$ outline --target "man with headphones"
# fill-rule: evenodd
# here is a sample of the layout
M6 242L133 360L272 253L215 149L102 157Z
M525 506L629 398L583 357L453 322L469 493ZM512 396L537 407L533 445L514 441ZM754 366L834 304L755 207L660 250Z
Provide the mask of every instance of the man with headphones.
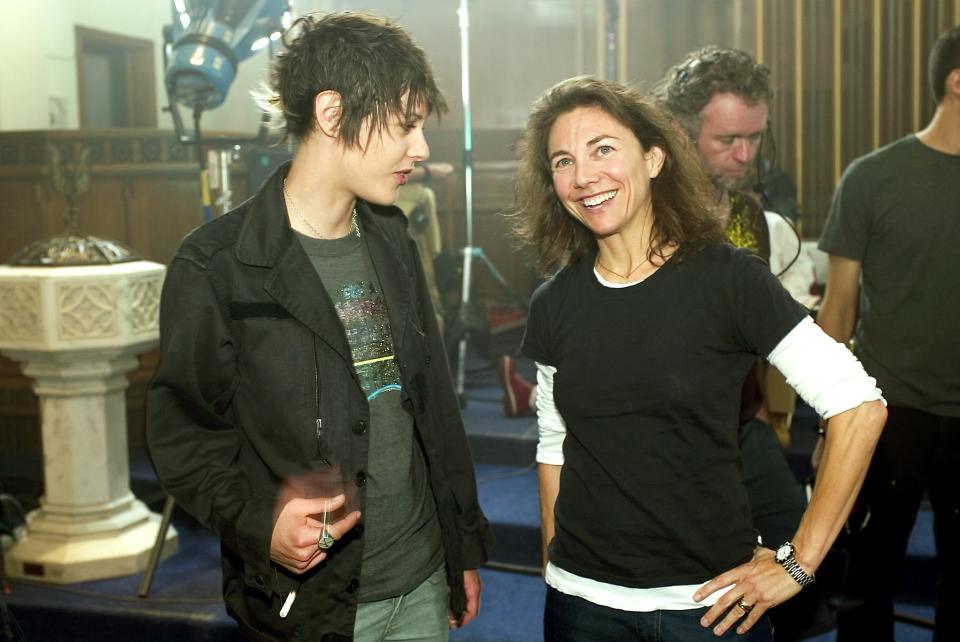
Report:
M754 167L768 124L769 106L773 93L769 80L769 68L755 61L745 52L713 46L709 46L689 53L678 65L671 68L653 90L654 97L671 112L690 137L696 148L703 168L715 186L715 200L718 211L727 223L728 236L734 244L752 250L767 261L770 251L768 229L759 204L744 193L756 183Z
M694 143L704 170L714 185L718 210L727 222L728 235L733 244L750 249L769 261L793 296L805 304L810 303L809 287L813 280L812 267L807 256L797 252L799 240L791 246L787 237L781 237L777 248L768 225L772 221L786 225L786 220L780 214L769 212L763 217L763 207L776 200L763 180L770 171L762 158L761 149L765 142L772 144L772 132L769 128L769 107L773 97L769 69L742 51L712 46L708 46L690 53L654 87L653 94L675 117ZM760 205L750 197L753 191L764 201Z

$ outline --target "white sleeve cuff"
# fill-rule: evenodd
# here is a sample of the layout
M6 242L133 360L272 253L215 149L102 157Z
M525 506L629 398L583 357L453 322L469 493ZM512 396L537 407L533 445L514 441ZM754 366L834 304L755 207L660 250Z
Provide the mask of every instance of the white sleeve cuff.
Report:
M858 359L844 346L831 338L809 317L805 317L777 344L768 357L768 361L782 373L786 380L811 407L825 420L868 401L880 400L886 405L874 378L868 376Z
M556 407L553 394L553 381L556 368L537 362L537 388L536 401L539 439L536 457L536 462L554 465L562 465L564 461L562 447L566 431L565 423Z

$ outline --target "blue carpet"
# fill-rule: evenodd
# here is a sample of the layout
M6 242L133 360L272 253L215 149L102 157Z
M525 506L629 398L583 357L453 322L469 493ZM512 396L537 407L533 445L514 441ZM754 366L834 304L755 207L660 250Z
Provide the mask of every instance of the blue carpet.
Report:
M159 565L149 598L136 597L141 576L128 576L65 586L20 580L12 581L13 591L7 597L8 605L30 641L103 642L119 640L181 640L191 642L239 642L240 638L235 623L227 614L223 605L220 587L219 542L212 534L178 511L174 518L179 537L179 550Z
M542 639L542 617L545 595L545 586L540 576L529 576L485 569L480 572L483 584L480 617L463 629L451 633L451 640L459 642L535 642Z
M180 550L159 566L151 597L144 601L136 597L139 575L64 587L17 580L7 600L31 641L94 642L172 640L215 642L236 642L239 638L233 621L227 616L221 600L218 543L214 537L178 510L173 519L180 535ZM541 562L536 470L534 464L536 429L534 417L508 419L503 416L500 391L493 366L471 363L466 387L464 417L475 461L480 501L498 539L491 553L491 561L500 567L538 567ZM543 584L540 577L488 568L481 570L484 588L480 618L464 629L453 633L451 639L458 642L532 642L542 639ZM928 510L922 510L910 540L906 579L898 610L932 619L933 552L932 517ZM42 480L41 459L0 454L0 482L28 507L35 507ZM787 453L798 478L802 478L813 446L815 418L801 406L793 427L794 444ZM131 457L131 487L136 495L157 510L163 497L144 452L132 452ZM897 638L900 642L930 642L930 631L898 623ZM811 638L815 642L835 642L834 633ZM520 362L521 372L531 375L529 362Z

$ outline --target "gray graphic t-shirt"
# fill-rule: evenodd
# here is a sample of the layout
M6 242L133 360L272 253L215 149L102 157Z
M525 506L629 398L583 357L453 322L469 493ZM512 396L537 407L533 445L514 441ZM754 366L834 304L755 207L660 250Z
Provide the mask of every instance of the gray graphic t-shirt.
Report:
M425 460L414 434L413 418L401 406L401 377L395 358L388 310L364 240L353 234L339 239L321 240L298 234L299 239L324 285L345 330L357 374L369 402L370 416L368 435L370 441L364 514L364 552L360 588L360 601L366 602L384 599L412 590L428 577L442 562L442 545L435 503L429 488Z

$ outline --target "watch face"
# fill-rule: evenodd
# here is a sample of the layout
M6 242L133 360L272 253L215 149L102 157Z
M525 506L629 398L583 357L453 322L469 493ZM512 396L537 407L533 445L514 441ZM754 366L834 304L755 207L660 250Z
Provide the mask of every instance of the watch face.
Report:
M781 545L776 552L776 559L778 562L782 562L789 558L793 553L793 547L791 543L786 543Z

